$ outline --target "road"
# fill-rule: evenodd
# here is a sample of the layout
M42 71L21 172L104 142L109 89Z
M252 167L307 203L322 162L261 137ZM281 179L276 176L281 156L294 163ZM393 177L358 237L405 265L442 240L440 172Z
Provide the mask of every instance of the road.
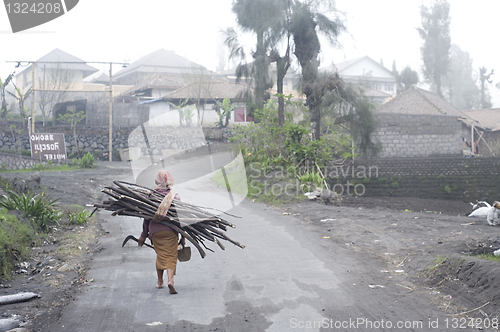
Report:
M227 231L228 236L246 245L245 250L227 243L224 252L215 245L208 244L215 252L209 252L203 260L194 249L191 261L178 264L175 284L178 294L170 295L167 288L156 290L155 252L147 247L139 248L134 242L121 247L122 240L129 234L140 235L141 220L130 217L113 217L106 210L98 213L107 234L101 240L102 251L94 256L88 275L94 281L83 287L81 293L63 311L61 319L46 331L137 331L318 331L322 330L343 331L373 330L380 331L432 331L430 319L438 319L427 299L416 296L402 296L409 290L378 287L385 262L374 256L372 266L356 262L356 253L348 254L345 249L323 243L317 229L293 215L285 215L279 210L251 202L234 192L233 202L240 203L233 207L227 191L213 184L208 175L211 170L227 163L230 159L227 154L216 154L210 162L208 156L168 164L167 168L173 175L176 182L174 188L181 196L182 200L200 205L222 208L242 218L226 218L238 226ZM137 183L151 187L155 172L160 166L156 165L147 169L137 179ZM400 246L388 237L384 237L388 247ZM405 281L403 276L394 276L394 283ZM134 181L132 175L124 181Z

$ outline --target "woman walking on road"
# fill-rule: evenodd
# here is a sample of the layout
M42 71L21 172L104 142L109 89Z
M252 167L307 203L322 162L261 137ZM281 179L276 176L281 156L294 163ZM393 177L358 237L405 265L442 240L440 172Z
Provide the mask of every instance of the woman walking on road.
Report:
M185 239L182 235L179 243L178 240L178 233L169 227L158 222L167 214L173 199L180 200L180 196L171 189L173 185L173 177L167 170L162 170L157 173L155 180L156 187L155 190L165 195L165 197L159 207L153 219L145 219L143 222L143 230L138 240L138 245L142 247L146 238L149 238L153 245L157 256L156 261L156 267L158 279L156 288L163 288L164 284L163 278L164 270L167 270L169 294L178 294L174 287L174 277L176 270L178 248L178 244L185 246Z

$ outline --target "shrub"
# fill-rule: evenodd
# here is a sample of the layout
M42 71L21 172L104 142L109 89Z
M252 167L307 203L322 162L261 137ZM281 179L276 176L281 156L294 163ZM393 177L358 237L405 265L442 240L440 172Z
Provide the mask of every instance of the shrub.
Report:
M54 223L58 223L61 218L62 213L55 208L54 206L58 200L48 201L43 196L22 193L21 195L11 190L5 189L6 195L0 198L0 206L8 210L15 210L22 211L29 217L33 224L43 231L47 231L50 224Z
M11 272L14 267L15 262L22 260L28 255L29 251L28 247L34 245L36 241L36 234L34 229L21 221L13 215L8 214L6 209L2 208L0 211L0 279L6 279L12 277Z
M80 168L92 168L95 159L93 155L89 152L87 154L83 156L79 163Z
M447 184L444 188L444 191L447 193L445 194L450 194L451 193L451 189Z
M89 218L91 214L90 212L82 208L81 211L73 212L69 212L68 215L68 220L69 224L73 224L80 225L84 224Z

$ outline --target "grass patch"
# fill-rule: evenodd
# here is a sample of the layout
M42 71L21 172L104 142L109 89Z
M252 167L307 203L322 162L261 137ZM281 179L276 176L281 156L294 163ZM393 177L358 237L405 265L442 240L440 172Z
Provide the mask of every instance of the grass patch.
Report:
M67 224L72 225L82 225L89 220L91 213L91 212L87 210L82 206L78 205L74 204L76 205L72 205L61 207L61 211L62 213L65 217L67 221Z
M33 227L30 223L21 220L11 214L4 208L0 208L0 279L9 279L13 276L11 272L14 268L15 264L25 259L29 253L29 247L36 245L39 239Z
M438 254L434 260L424 269L424 274L428 275L432 275L438 268L448 260L449 260L449 257L444 257Z
M272 205L280 205L300 201L305 199L303 190L303 186L299 180L282 171L274 171L269 167L264 169L260 163L253 163L251 167L247 167L244 173L242 167L224 167L227 178L228 186L224 177L222 170L218 170L212 180L218 185L245 196L249 199Z
M15 149L0 149L0 153L4 153L8 154L19 155L19 150ZM31 150L21 150L21 154L22 156L26 156L31 157Z
M71 165L66 164L58 165L51 165L37 164L30 168L13 170L6 170L5 166L0 169L0 173L27 173L37 171L68 171L75 170L75 168L79 168L79 166L76 167Z
M482 259L486 259L491 261L500 262L500 256L496 256L493 254L481 254L477 255L471 256L474 257Z

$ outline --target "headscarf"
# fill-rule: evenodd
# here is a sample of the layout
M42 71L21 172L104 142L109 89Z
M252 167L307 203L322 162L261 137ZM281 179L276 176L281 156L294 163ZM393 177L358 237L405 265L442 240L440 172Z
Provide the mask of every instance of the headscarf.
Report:
M175 193L171 188L174 183L172 175L166 170L162 170L157 173L155 180L157 184L156 190L164 188L170 189L163 199L158 208L152 220L154 222L159 222L166 216L171 205L174 197Z
M162 188L170 188L174 185L174 181L172 176L169 172L165 170L162 170L157 173L155 180L158 186L154 189L156 190Z

